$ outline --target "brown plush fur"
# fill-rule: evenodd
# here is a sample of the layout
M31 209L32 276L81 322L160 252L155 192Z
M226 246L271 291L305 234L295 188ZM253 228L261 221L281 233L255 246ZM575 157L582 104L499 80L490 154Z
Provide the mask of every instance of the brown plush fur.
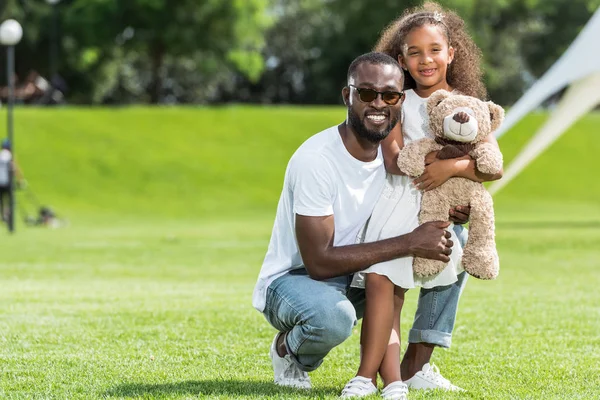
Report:
M446 155L456 154L460 157L466 151L476 162L477 169L482 172L492 174L499 172L502 167L502 155L493 145L481 141L498 128L504 116L504 110L499 106L491 102L484 102L476 98L462 95L455 95L443 90L439 90L430 96L427 105L430 122L430 128L435 135L436 139L427 138L409 143L401 150L398 160L398 167L409 176L419 176L424 172L426 155L432 151L441 151L447 144L454 148L443 149ZM420 224L430 221L449 221L449 210L456 206L470 205L471 209L468 240L463 252L462 265L469 274L482 279L495 279L499 271L499 261L495 243L493 202L491 197L482 184L465 178L453 177L440 186L423 194L419 219ZM446 266L444 262L415 257L413 267L416 274L420 276L430 276L441 272ZM475 136L467 145L446 138L448 128L443 125L446 117L453 119L453 129L460 125L461 132L471 131ZM475 128L468 127L462 122L474 117L477 124ZM463 113L467 110L469 115L465 117Z

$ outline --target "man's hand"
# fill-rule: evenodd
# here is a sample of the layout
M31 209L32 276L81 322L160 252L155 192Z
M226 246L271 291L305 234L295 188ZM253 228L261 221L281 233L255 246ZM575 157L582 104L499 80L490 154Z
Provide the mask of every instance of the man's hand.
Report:
M457 206L449 211L450 220L455 223L458 224L465 224L469 222L470 212L470 206Z
M414 256L426 258L446 262L450 261L449 255L451 255L453 243L450 239L451 235L446 229L450 224L450 222L434 221L423 223L410 233L411 251Z

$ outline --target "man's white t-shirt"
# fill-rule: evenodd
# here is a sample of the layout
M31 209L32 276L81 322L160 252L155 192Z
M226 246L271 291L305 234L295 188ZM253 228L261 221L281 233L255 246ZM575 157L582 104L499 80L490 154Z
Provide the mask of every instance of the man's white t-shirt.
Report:
M285 174L283 190L279 201L270 243L253 294L253 306L262 312L265 306L267 287L276 279L291 270L304 267L297 243L295 232L295 215L312 216L323 216L334 215L334 246L342 246L356 243L358 235L371 214L385 184L385 170L380 147L376 159L370 162L363 162L353 157L347 150L343 143L337 125L317 134L303 143L290 159Z
M0 186L8 186L10 182L10 164L12 157L12 155L10 151L6 149L2 149L0 152Z

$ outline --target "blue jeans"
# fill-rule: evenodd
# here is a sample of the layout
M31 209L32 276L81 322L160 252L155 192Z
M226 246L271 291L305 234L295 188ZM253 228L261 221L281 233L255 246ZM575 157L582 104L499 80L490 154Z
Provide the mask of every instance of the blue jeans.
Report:
M458 302L467 280L468 275L464 272L458 276L458 280L451 285L420 290L417 309L415 315L412 328L409 332L408 339L408 343L427 343L436 345L442 347L449 348L451 344L452 334L456 317ZM468 239L468 230L461 225L455 225L454 230L463 249Z
M287 332L286 345L295 363L304 371L311 371L319 367L326 355L350 336L354 327L363 314L365 298L363 289L349 287L352 276L344 276L322 281L317 281L310 278L304 268L288 272L274 281L268 287L264 314L269 323L281 332ZM453 285L420 290L418 306L412 328L409 333L408 343L428 343L443 347L450 347L459 298L466 281L466 273L462 273ZM460 226L455 226L455 231L462 245L466 244L467 230Z

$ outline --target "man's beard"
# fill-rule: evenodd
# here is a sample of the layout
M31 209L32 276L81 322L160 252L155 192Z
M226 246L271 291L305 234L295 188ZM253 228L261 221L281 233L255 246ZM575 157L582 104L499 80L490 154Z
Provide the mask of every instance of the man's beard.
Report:
M350 126L353 130L359 137L364 139L372 143L377 144L386 138L398 122L399 119L398 116L393 116L390 112L389 119L389 123L386 127L381 130L369 130L365 125L358 114L350 107L348 107L348 121Z

